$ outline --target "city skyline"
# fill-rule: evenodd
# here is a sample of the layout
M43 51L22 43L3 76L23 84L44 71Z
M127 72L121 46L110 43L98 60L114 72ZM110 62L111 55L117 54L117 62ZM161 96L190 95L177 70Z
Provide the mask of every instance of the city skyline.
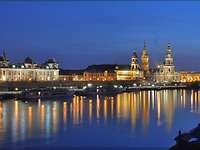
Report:
M129 64L131 56L134 51L141 55L144 40L147 40L147 46L150 57L151 66L161 63L165 54L166 46L169 41L172 45L174 54L175 64L179 70L199 71L198 67L200 63L198 60L199 54L198 50L200 46L198 42L199 35L198 27L200 23L196 18L198 18L198 7L200 3L194 2L115 2L56 2L48 3L42 2L38 3L34 2L22 2L10 3L2 2L0 8L0 18L3 20L0 26L0 48L5 49L10 59L15 62L19 62L27 56L32 57L35 61L39 62L53 56L58 60L62 68L67 69L81 69L93 64Z
M101 63L97 64L89 64L84 68L78 68L80 69L84 69L89 66L94 65L129 65L131 62L132 55L136 54L139 59L138 58L138 63L142 65L142 59L144 51L145 50L148 56L149 69L156 69L159 65L163 64L165 58L166 52L164 54L164 55L160 57L158 63L154 64L152 64L151 55L152 54L149 54L149 51L147 44L148 45L146 40L143 41L143 46L139 52L137 50L133 50L130 56L127 57L129 57L127 63L119 64L121 63L116 64L118 63L105 63L102 61ZM22 63L28 58L30 58L35 64L36 60L31 58L33 57L29 55L24 57L23 59L18 62L14 62L14 61L9 59L9 55L8 57L7 54L5 50L2 50L2 56L0 56L1 57L5 57L10 63L11 64L17 64ZM43 64L44 58L47 60L51 59L59 63L59 59L58 61L55 57L50 56L50 57L44 57L38 61L36 61L40 64ZM166 45L166 47L165 51L170 47L171 48L173 49L173 46L171 47L171 43L169 41ZM64 68L66 67L62 65L64 64L58 64L61 66L60 69L70 69L68 68ZM178 71L192 71L193 70L191 70L182 69ZM69 68L72 69L77 70L77 68ZM174 53L173 56L174 58ZM149 55L150 55L150 59L149 56ZM176 63L175 64L176 66Z

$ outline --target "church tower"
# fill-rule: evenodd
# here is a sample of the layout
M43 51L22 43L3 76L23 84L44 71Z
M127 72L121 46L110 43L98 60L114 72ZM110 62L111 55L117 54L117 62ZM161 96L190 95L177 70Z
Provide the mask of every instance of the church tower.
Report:
M142 51L141 60L141 62L142 68L144 72L148 72L149 70L149 57L146 44L146 41L144 41L144 47Z
M172 50L170 43L168 43L167 46L166 54L165 57L164 62L163 64L158 66L157 69L156 75L155 77L157 78L155 78L157 82L175 82L180 81L180 75L177 71L176 73L174 62Z
M140 68L140 67L138 63L138 57L136 52L134 52L131 60L131 70L139 70Z
M171 66L175 65L173 63L173 56L171 47L170 43L168 43L167 48L167 52L165 58L165 65Z

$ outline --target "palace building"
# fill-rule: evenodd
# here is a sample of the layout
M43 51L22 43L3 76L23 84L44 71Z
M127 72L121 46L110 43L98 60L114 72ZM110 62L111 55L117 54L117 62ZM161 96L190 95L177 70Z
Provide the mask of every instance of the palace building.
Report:
M1 55L0 58L0 81L51 81L58 80L59 78L59 70L58 65L54 59L49 59L44 63L40 65L36 63L29 57L25 58L24 62L22 63L14 64L10 64L9 61L6 56L4 52L2 57Z
M163 64L157 66L155 74L155 80L158 82L175 82L180 81L180 76L178 72L177 73L175 67L174 63L172 51L170 43L168 43L167 50L164 62Z
M62 81L84 81L83 74L84 70L68 70L60 69L59 74L59 80Z
M101 65L94 65L88 66L85 70L83 74L83 77L85 81L112 81L116 80L116 74L115 70L117 65L107 64L103 64Z

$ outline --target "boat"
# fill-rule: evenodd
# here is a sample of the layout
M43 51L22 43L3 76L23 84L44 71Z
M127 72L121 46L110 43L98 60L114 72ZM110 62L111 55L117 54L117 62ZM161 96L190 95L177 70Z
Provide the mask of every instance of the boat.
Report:
M76 95L83 96L87 96L98 95L96 94L101 95L115 95L123 91L123 89L121 88L115 88L112 86L106 86L102 88L98 87L94 86L96 87L86 88L87 89L80 91L76 91L74 94Z
M54 99L63 98L70 97L74 95L74 92L70 91L66 89L33 89L31 90L24 91L17 97L18 99L27 100L43 99Z

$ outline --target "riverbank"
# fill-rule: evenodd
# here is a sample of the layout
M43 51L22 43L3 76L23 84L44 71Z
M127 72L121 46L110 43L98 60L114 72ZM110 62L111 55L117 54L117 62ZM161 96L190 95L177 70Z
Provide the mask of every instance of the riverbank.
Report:
M63 91L63 89L68 93L70 93L70 95L81 95L85 96L98 95L115 95L119 93L146 90L163 90L184 89L196 89L196 90L200 89L200 84L198 83L166 83L164 84L151 82L137 81L106 81L102 82L92 81L91 82L87 81L77 81L65 82L55 81L53 82L1 82L0 85L0 98L2 99L15 98L20 97L20 94L27 91L31 93L31 92L36 90L41 93L41 91L48 91L49 88L49 90L48 94L52 94L50 91L56 92L55 91L56 88L59 92L59 89ZM56 96L58 96L57 93Z
M33 82L35 81L27 82L29 81L23 82L0 82L0 91L8 91L17 89L21 90L26 89L38 88L57 87L75 87L80 88L88 85L88 84L98 87L96 86L101 86L105 87L110 86L121 86L134 89L163 89L182 88L200 88L200 82L186 83L156 83L152 81L134 80L130 80L132 81L64 81L59 81Z

